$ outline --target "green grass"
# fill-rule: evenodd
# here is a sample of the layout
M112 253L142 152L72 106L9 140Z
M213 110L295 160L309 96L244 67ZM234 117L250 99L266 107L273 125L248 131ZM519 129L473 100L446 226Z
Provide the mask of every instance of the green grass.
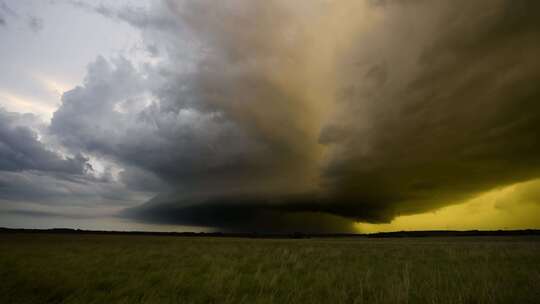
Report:
M310 239L288 240L160 237L150 236L12 234L0 234L0 303L268 303L540 303L540 239L531 237L479 238L364 239Z

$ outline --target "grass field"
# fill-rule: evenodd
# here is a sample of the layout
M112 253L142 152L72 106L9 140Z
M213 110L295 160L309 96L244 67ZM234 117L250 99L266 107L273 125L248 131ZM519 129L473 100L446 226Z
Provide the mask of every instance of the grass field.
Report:
M309 239L289 240L209 238L190 238L153 236L21 234L0 234L0 303L540 303L540 238L530 237L475 238L341 239Z

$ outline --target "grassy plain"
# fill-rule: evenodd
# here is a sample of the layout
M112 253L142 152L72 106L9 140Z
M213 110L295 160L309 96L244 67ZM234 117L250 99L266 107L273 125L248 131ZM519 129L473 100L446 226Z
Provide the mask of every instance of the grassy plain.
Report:
M193 238L156 236L31 234L0 233L0 303L283 303L540 303L540 237L483 237L376 239L261 239Z

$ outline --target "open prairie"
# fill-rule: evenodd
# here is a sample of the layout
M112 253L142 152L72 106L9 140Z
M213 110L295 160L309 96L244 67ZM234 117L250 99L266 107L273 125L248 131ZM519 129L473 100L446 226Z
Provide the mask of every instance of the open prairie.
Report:
M467 237L379 239L357 238L313 239L256 239L113 235L34 234L2 233L0 239L0 303L537 303L540 299L540 237Z

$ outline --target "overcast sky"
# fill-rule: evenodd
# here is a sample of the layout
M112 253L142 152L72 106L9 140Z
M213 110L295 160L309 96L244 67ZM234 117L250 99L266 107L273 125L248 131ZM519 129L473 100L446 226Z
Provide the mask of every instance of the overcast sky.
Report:
M540 4L534 0L481 0L477 1L425 0L306 1L192 0L134 1L0 0L0 226L34 228L64 227L109 230L207 230L279 232L362 232L419 229L495 229L540 228L540 60Z

